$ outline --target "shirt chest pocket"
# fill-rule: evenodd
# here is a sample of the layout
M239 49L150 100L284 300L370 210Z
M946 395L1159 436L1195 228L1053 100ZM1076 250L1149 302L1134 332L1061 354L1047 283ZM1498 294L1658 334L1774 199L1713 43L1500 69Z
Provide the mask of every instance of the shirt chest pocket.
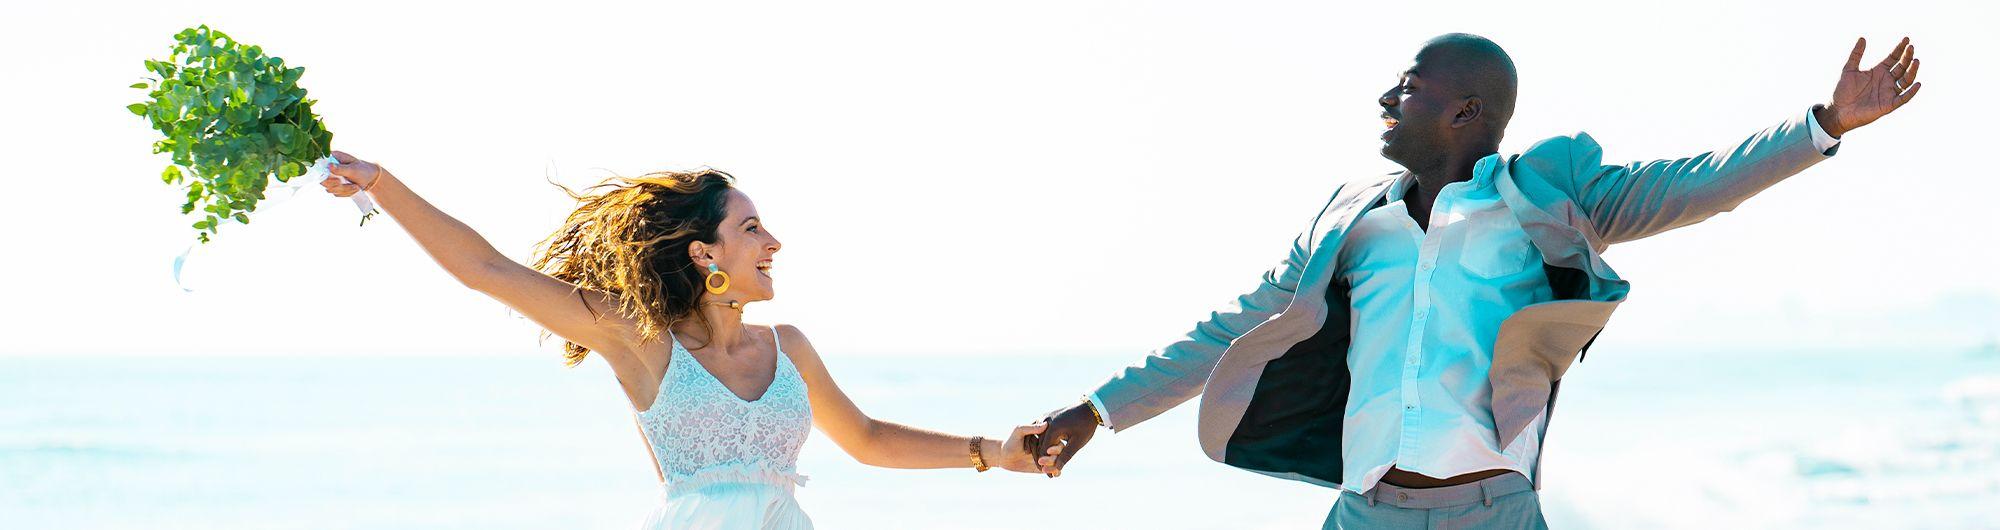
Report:
M1497 279L1521 273L1539 261L1537 254L1531 242L1515 220L1503 212L1498 215L1483 215L1469 220L1463 246L1459 257L1460 265L1470 274L1482 279Z

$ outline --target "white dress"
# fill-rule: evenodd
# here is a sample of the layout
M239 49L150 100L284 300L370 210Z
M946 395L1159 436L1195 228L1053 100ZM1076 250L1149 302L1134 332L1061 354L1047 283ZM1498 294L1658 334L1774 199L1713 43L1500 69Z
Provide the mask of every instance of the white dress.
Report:
M796 473L796 460L812 421L805 383L779 343L773 381L764 394L753 401L744 401L721 383L674 338L669 366L653 404L637 417L664 477L662 504L649 516L642 529L811 529L813 524L794 499L793 490L807 478Z

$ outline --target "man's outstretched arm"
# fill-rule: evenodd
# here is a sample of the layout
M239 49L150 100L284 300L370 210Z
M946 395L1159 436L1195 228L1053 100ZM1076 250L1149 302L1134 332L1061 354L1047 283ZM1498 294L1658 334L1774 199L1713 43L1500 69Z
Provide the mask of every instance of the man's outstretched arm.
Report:
M1123 368L1079 403L1050 413L1045 419L1049 425L1033 447L1034 455L1047 455L1051 446L1063 446L1054 466L1043 466L1050 476L1058 476L1062 467L1089 441L1100 424L1118 431L1140 423L1183 403L1200 394L1222 354L1235 339L1283 310L1292 300L1313 245L1318 218L1294 239L1285 259L1265 273L1256 287L1194 325L1184 338L1150 354L1138 364Z
M1829 103L1816 107L1798 118L1764 130L1731 147L1684 158L1615 165L1603 165L1601 148L1587 134L1551 139L1530 148L1517 163L1550 178L1551 183L1566 187L1594 224L1605 245L1634 240L1695 223L1730 210L1757 193L1828 157L1844 134L1871 123L1908 103L1922 86L1915 81L1919 64L1907 38L1879 63L1866 70L1859 68L1866 40L1858 41L1844 66Z

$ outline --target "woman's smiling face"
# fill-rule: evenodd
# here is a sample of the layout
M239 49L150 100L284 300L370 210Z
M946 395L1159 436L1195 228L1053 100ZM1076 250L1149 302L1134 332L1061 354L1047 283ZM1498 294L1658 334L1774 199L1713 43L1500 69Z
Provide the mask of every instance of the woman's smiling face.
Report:
M693 252L696 263L707 263L709 259L730 278L731 284L727 292L714 298L719 301L730 300L745 302L771 300L775 295L771 271L774 254L783 247L778 239L768 230L749 197L740 191L732 189L727 194L724 218L717 227L718 238L714 245L696 245L704 248L706 252Z

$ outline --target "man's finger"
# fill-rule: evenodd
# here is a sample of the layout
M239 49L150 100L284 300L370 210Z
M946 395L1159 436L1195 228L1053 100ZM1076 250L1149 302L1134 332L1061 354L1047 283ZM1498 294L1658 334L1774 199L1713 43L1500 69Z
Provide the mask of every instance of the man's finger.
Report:
M1900 57L1904 50L1909 45L1909 39L1905 36L1899 43L1883 60L1877 68L1893 66Z
M1866 47L1866 42L1865 37L1858 38L1850 56L1844 68L1844 71L1852 71L1860 69L1858 68Z
M1062 454L1056 455L1057 460L1054 467L1058 473L1064 468L1069 460L1074 457L1076 453L1072 451L1064 451Z
M1059 444L1057 440L1059 433L1042 433L1044 434L1034 436L1032 443L1031 454L1043 454L1049 452L1051 446ZM1049 471L1044 468L1044 472Z
M1894 65L1890 69L1889 71L1892 78L1899 79L1906 73L1912 62L1914 46L1910 46Z
M356 157L341 151L331 151L330 155L340 164L347 164L352 163L358 160Z
M1895 108L1899 108L1914 98L1922 86L1920 82L1912 86L1897 97Z
M1911 86L1915 83L1917 72L1921 64L1920 60L1913 59L1908 70L1899 78L1903 87Z
M1038 458L1043 458L1050 459L1052 463L1041 466L1043 471L1052 478L1060 475L1061 469L1068 459L1069 451L1065 450L1067 446L1065 441L1061 444L1052 446L1045 451L1045 455Z

